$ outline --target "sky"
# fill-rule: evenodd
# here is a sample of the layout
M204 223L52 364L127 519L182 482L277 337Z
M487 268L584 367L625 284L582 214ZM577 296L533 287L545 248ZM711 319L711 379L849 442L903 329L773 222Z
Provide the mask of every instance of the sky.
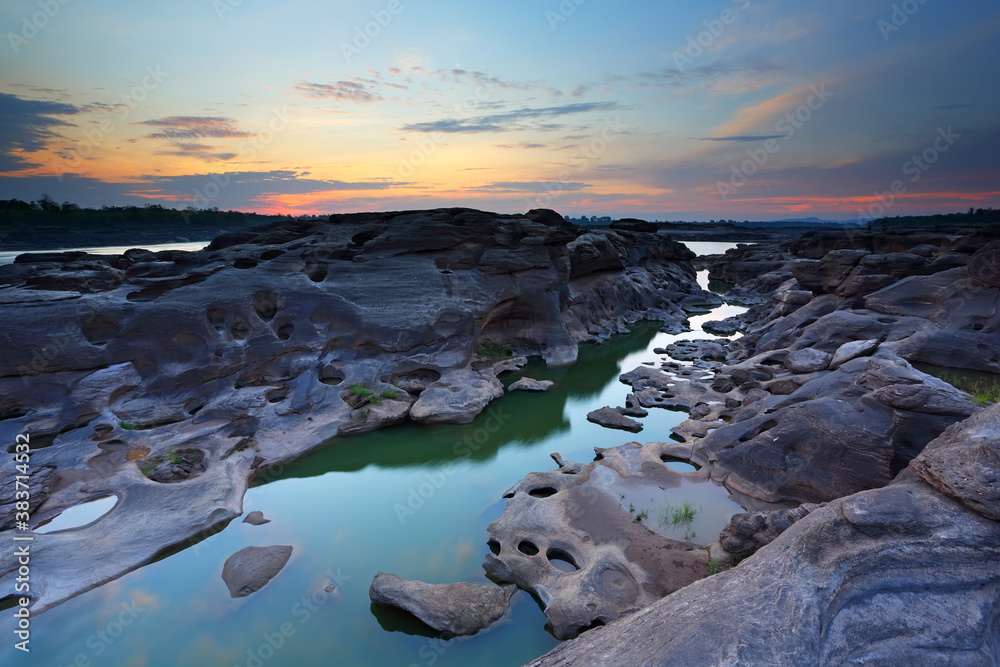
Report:
M0 198L37 199L41 194L87 206L139 204L303 214L464 206L509 213L549 207L565 215L630 216L653 220L764 220L809 217L834 220L961 211L1000 205L1000 4L978 0L845 0L819 3L796 0L742 0L623 2L600 0L509 0L497 4L438 0L308 1L224 0L122 1L100 0L6 0L0 8Z

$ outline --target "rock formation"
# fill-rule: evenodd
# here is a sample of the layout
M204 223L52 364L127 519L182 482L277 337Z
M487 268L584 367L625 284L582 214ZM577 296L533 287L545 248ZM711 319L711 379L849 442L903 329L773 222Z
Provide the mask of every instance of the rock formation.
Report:
M611 449L598 450L598 460L586 466L554 457L560 466L558 471L530 474L504 495L508 500L503 515L488 527L493 554L487 554L484 570L495 580L514 583L539 599L554 634L561 639L575 636L581 631L607 623L642 608L708 574L707 554L694 543L673 539L657 531L656 519L647 521L623 504L624 493L658 492L681 485L682 480L710 484L702 476L677 472L667 467L661 457L662 446L654 443L645 447L632 443Z
M518 590L514 585L500 586L489 584L456 583L450 584L429 584L422 582L404 580L395 575L379 572L374 577L369 590L370 599L376 604L397 607L410 613L432 628L449 637L471 635L489 627L506 613L512 596Z
M1000 405L995 405L947 431L889 486L840 498L798 520L770 544L732 570L703 579L633 615L565 643L529 665L533 667L609 667L623 664L650 665L839 665L843 664L990 665L1000 662L997 621L1000 610L1000 511L993 481L1000 476Z
M441 210L335 215L328 220L293 220L220 236L201 252L131 250L118 257L59 252L25 256L0 269L0 335L6 351L0 360L0 441L12 443L19 432L53 444L31 454L33 510L50 514L97 494L113 492L122 499L109 516L90 528L37 538L32 554L34 611L40 611L146 563L166 547L190 541L240 515L248 478L331 439L413 419L424 423L469 422L504 391L495 375L516 366L516 355L539 355L552 365L573 363L580 343L602 341L642 318L681 328L687 318L679 303L699 300L690 251L663 234L645 231L576 228L551 211L536 210L523 215L500 215L467 209ZM0 540L0 588L11 591L15 574L11 539ZM0 530L13 527L13 488L0 487Z

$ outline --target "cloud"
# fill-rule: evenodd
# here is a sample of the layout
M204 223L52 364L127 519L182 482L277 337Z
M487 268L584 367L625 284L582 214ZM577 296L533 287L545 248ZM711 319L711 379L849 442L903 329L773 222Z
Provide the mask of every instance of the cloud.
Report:
M547 182L541 181L500 181L466 189L472 192L509 193L536 193L545 191ZM588 183L576 182L559 182L557 184L559 191L578 191L592 186Z
M640 87L679 88L687 86L698 86L711 88L717 92L745 92L746 87L754 87L756 82L782 71L782 67L762 58L746 58L734 61L718 60L711 63L685 68L683 71L674 66L664 67L659 70L640 72L630 79L635 86ZM607 77L606 83L621 83L626 77Z
M418 132L470 133L491 132L500 132L529 129L553 130L563 128L557 123L541 123L529 124L524 121L554 118L575 114L603 111L619 110L624 108L615 102L591 102L539 108L523 108L498 114L494 114L466 119L445 119L434 121L406 124L401 129L405 131Z
M208 116L173 116L164 118L142 121L135 124L160 128L159 131L145 135L146 139L164 140L168 141L168 149L156 152L160 155L170 155L184 157L192 157L208 162L226 161L234 158L239 154L231 150L223 151L210 145L191 140L198 139L243 139L253 136L253 133L238 129L231 118Z
M222 117L182 116L172 116L163 118L143 121L135 124L164 128L159 131L146 135L147 138L176 140L206 138L242 138L252 136L252 133L238 129L233 125L234 119Z
M293 85L293 89L299 92L302 96L312 99L331 99L359 103L367 103L378 102L384 99L377 91L373 91L363 83L356 81L342 80L329 84L301 81Z
M701 138L702 141L725 142L755 142L764 141L772 139L777 139L786 138L787 135L734 135L736 136L716 137L709 137Z
M83 109L73 105L55 102L25 99L10 94L0 93L0 172L16 171L38 166L19 155L14 155L12 151L34 152L43 149L49 140L60 137L55 128L72 124L52 116L64 116L78 114Z

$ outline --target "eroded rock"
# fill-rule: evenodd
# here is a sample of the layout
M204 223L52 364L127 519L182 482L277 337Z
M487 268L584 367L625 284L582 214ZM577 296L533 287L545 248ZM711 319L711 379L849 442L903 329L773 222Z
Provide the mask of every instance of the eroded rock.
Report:
M455 583L451 584L429 584L424 582L404 580L395 575L380 572L375 575L369 590L370 599L376 604L397 607L411 613L432 628L450 636L472 635L490 626L506 613L512 596L518 588L514 585L500 586L489 584Z
M509 391L523 391L544 392L551 388L556 383L548 380L538 380L524 377L519 379L510 385L507 389Z
M292 553L294 547L287 545L264 547L246 547L230 556L225 562L222 573L222 577L229 590L231 598L245 597L261 589L284 568Z
M643 429L643 424L628 417L611 407L605 407L590 412L587 416L587 420L605 427L610 428L624 430L636 433Z
M630 444L599 451L599 460L585 466L556 459L561 466L558 471L530 474L504 495L508 500L503 515L488 527L494 553L486 556L485 570L495 580L514 583L540 599L555 636L565 638L636 611L707 574L707 553L692 543L672 539L657 531L655 523L638 522L635 515L622 505L621 496L627 491L656 493L681 484L681 480L707 484L712 483L696 473L679 473L664 465L663 455L675 449L666 443Z

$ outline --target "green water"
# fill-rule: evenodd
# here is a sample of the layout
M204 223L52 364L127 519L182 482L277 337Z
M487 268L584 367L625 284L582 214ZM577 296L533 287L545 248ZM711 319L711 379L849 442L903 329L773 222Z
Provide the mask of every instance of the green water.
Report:
M516 392L498 400L472 425L423 426L408 424L333 442L302 459L262 475L245 495L244 510L262 510L271 523L254 527L235 520L215 535L34 618L30 657L12 649L11 611L1 612L5 641L0 649L0 664L154 666L353 666L357 665L442 666L517 666L547 651L559 643L545 629L545 617L530 595L518 591L509 614L491 629L472 637L443 641L409 617L370 606L367 587L378 570L428 582L485 581L481 564L488 550L486 526L503 512L502 494L529 472L554 469L549 453L559 451L567 461L591 462L594 447L613 447L631 440L666 440L685 414L652 409L639 435L605 429L586 421L586 412L607 405L622 405L628 388L617 381L619 373L661 358L650 351L677 338L708 337L699 331L677 337L660 333L648 323L604 345L583 347L579 363L565 369L549 369L533 361L523 374L557 381L557 387L544 394ZM231 599L220 575L225 558L245 546L293 545L290 563L262 590L244 599ZM742 510L721 487L707 483L683 486L651 501L662 505L689 499L699 508L696 541L712 542L731 514ZM692 319L692 326L739 311L725 306L711 315Z

